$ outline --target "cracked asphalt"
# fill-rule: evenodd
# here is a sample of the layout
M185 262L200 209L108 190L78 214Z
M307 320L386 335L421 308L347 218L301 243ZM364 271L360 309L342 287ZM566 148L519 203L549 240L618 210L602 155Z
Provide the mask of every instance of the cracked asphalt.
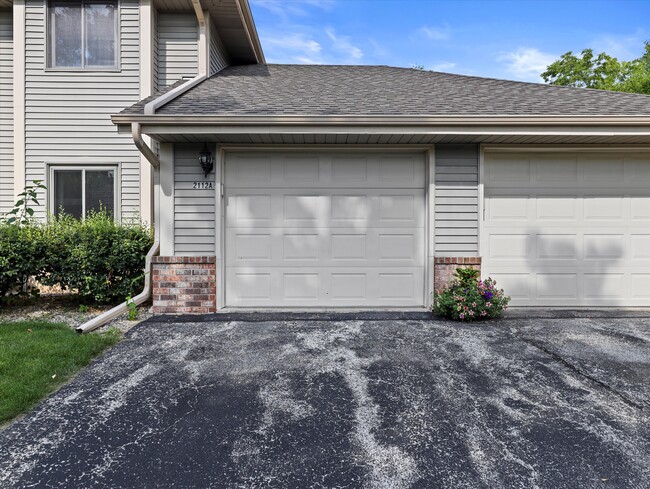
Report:
M193 318L158 317L140 324L120 343L33 411L0 432L0 487L241 488L489 488L650 488L650 314L519 318L469 325L433 320L424 314L362 315L236 315Z

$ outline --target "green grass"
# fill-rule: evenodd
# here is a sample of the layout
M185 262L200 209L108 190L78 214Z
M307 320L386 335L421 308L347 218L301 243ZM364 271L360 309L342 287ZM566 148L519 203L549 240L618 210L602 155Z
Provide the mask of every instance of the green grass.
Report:
M55 390L73 376L106 348L118 342L121 334L116 330L103 334L94 333L81 335L64 324L56 324L43 321L25 321L21 322L0 322L0 425L27 411L43 398Z

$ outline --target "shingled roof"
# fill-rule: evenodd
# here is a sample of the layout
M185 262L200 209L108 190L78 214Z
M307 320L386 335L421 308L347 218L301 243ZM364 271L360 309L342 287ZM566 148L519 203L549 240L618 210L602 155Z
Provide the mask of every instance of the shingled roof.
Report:
M519 82L384 66L292 65L257 65L231 66L212 76L157 110L156 115L302 115L359 116L364 115L407 116L494 116L501 115L524 116L650 116L650 96ZM142 114L145 100L122 111L121 115Z

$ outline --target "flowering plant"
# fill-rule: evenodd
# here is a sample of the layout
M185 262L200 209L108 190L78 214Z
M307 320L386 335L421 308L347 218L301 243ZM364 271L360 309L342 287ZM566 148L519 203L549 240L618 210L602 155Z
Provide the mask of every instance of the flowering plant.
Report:
M435 295L434 300L433 311L441 316L455 320L468 321L500 317L507 308L511 297L505 295L504 290L496 288L496 281L490 278L483 280L478 279L480 271L466 268L457 268L455 272L455 278L443 292Z

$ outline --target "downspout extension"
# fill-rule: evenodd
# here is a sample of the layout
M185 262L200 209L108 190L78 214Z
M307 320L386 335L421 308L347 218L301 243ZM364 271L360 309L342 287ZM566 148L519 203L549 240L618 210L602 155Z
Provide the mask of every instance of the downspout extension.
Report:
M116 317L121 315L127 312L131 301L127 301L105 312L76 328L77 333L86 333L94 330L100 327ZM159 241L155 241L146 256L146 260L144 272L145 274L145 284L142 292L132 299L132 302L139 305L149 299L151 295L151 265L152 257L158 254L160 246Z

